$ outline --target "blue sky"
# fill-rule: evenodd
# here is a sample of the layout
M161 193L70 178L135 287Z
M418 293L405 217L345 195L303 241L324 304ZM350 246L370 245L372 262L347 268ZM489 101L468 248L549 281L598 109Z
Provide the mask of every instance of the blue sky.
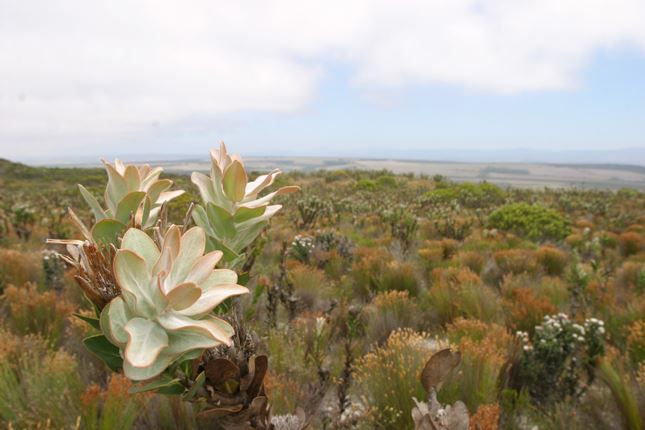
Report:
M0 0L0 156L20 160L70 160L90 157L141 154L207 155L207 150L223 138L232 150L247 155L307 155L410 158L432 159L445 154L525 148L534 151L587 151L645 147L645 4L639 0L597 0L591 3L574 0L482 0L322 1L231 2L194 0L181 3L115 0L108 5L91 6L79 0L59 4L38 0L23 3Z
M352 84L350 74L340 66L330 67L313 99L298 112L280 113L267 112L232 114L196 128L194 133L186 133L184 128L160 138L159 143L169 152L199 154L221 137L235 148L241 148L251 155L298 155L418 158L433 158L433 150L506 149L524 148L538 150L610 150L628 148L645 148L645 59L642 53L625 50L617 53L598 54L584 69L574 89L534 91L518 94L499 94L444 84L423 84L403 89L384 91L367 91Z

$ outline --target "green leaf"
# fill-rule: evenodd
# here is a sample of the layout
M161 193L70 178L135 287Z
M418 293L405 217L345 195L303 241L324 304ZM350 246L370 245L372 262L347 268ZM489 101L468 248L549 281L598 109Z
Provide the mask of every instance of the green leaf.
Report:
M223 240L235 237L236 233L236 227L233 218L230 213L218 206L208 202L206 210L207 210L208 221L218 239Z
M206 378L205 372L202 371L197 377L194 382L190 389L183 395L183 400L186 401L190 401L195 395L200 388L204 385Z
M95 318L87 317L78 313L73 313L74 316L86 322L95 329L100 330L100 326L99 319Z
M165 394L169 395L174 394L180 394L185 391L185 387L181 383L179 379L174 379L167 374L163 374L156 380L144 385L131 387L128 393L133 394L151 391L156 391L161 394Z
M227 314L232 307L233 305L232 298L228 298L214 308L213 313L216 315L223 315Z
M268 224L267 221L258 220L259 222L251 220L237 226L237 233L234 239L230 242L230 246L234 249L242 250L251 244Z
M97 222L102 220L106 218L106 214L94 196L82 185L78 184L79 191L84 199L90 207L94 215Z
M216 237L209 236L207 239L207 253L215 250L219 250L223 252L223 256L222 261L225 262L230 262L240 257L240 255L220 241Z
M98 305L90 301L90 302L92 305L95 312L97 318L100 319L101 314L101 310ZM88 300L89 302L89 299Z
M112 370L116 372L122 368L123 362L122 357L121 359L119 348L110 343L104 335L101 334L88 337L83 340L85 347L101 359Z
M104 219L95 224L91 232L93 240L97 243L102 244L113 244L117 245L117 240L120 234L125 230L126 226L114 219Z
M185 392L185 388L181 383L179 380L175 380L172 384L168 384L168 385L161 388L158 391L159 394L168 395L177 395L181 394Z
M147 193L140 191L135 191L127 194L118 204L115 219L122 223L127 224L130 218L131 214L136 213L139 206L145 197Z
M262 216L266 210L266 206L259 206L261 207L253 208L241 207L235 212L234 219L236 223L239 223L250 220L250 219Z
M259 284L254 289L252 302L255 306L259 300L262 295L266 289L267 288L263 285Z
M246 286L246 285L250 279L250 273L248 272L243 272L245 273L240 273L238 277L238 282L237 280L238 285Z

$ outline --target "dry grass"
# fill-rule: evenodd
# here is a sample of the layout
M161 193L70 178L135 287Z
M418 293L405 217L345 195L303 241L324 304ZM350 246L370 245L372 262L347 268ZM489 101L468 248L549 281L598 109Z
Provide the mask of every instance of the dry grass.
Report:
M372 423L373 428L382 428L395 430L413 428L414 424L411 415L411 411L414 406L413 397L424 399L426 394L419 380L420 373L426 361L432 354L427 334L405 329L391 334L386 343L359 359L355 368L355 394L364 404L367 410L371 412L367 420Z
M8 284L18 285L22 285L29 282L38 283L42 278L42 261L40 252L24 252L8 249L0 249L0 293Z
M509 274L520 274L524 273L533 274L537 271L537 265L535 252L531 250L515 249L497 251L494 255L494 258L496 263L504 275Z
M63 334L66 321L76 307L60 297L53 291L40 292L35 284L27 283L20 287L9 285L5 290L3 298L9 308L9 327L15 332L22 335L29 334L41 334L53 346L57 346Z
M385 341L394 330L405 328L415 329L419 324L419 312L416 304L410 297L408 291L391 291L378 294L373 300L370 306L365 309L365 316L366 320L365 327L366 342L369 344L376 343L380 344Z

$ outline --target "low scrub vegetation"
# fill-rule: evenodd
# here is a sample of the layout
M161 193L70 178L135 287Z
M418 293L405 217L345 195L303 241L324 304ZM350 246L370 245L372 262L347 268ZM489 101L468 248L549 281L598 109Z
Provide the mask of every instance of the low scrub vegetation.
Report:
M148 167L106 163L107 175L99 169L37 169L0 160L0 408L0 427L68 429L271 429L558 429L562 428L643 429L645 392L645 196L642 192L565 189L526 190L377 171L300 172L263 174L247 171L242 161L222 149L214 152L212 172L188 177L161 173Z

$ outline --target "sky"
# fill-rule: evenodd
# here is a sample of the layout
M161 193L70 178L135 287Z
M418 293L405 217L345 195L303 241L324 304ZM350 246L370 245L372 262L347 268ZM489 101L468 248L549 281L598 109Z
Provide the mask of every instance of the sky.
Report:
M71 161L90 157L144 154L181 156L206 154L221 140L241 155L300 155L411 158L431 159L438 155L519 149L538 151L605 151L645 148L645 0L554 0L242 1L157 1L0 0L0 157L25 161L36 160Z

